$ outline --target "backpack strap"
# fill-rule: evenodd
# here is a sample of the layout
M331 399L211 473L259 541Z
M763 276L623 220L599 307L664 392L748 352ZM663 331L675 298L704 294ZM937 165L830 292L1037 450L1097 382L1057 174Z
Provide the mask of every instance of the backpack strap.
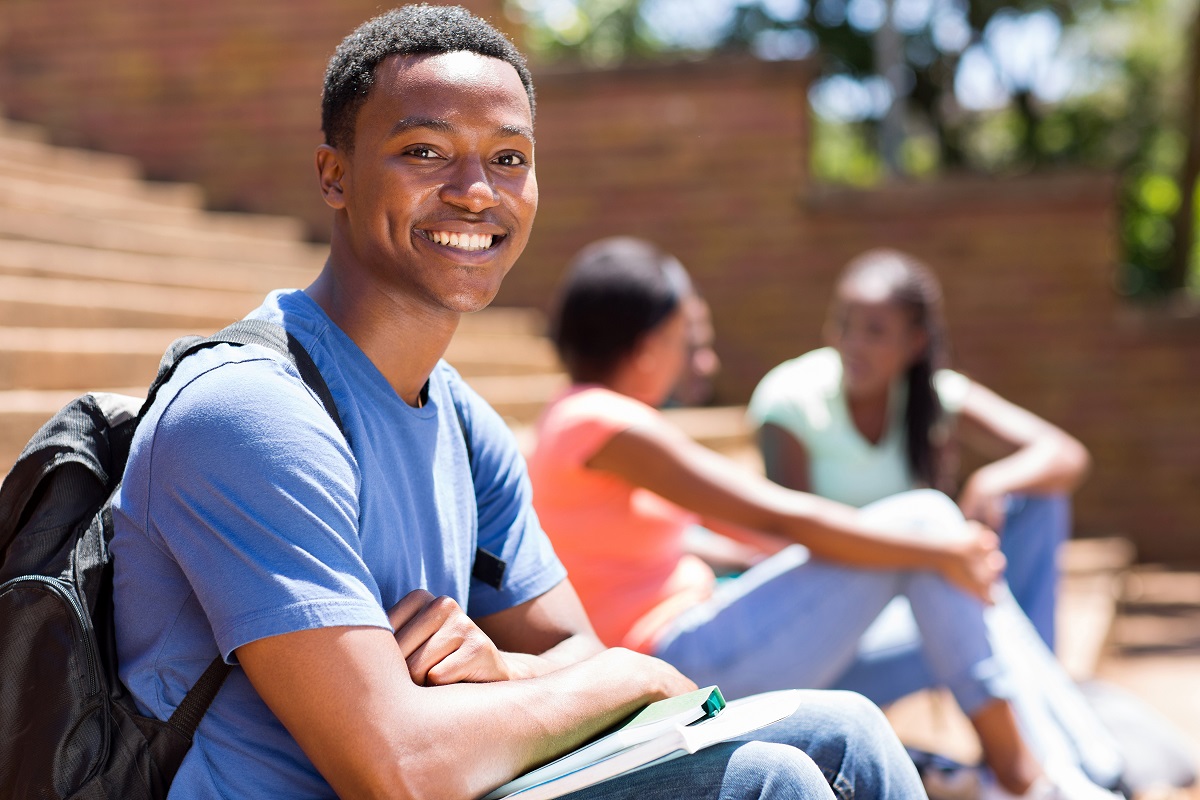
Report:
M190 742L202 718L211 704L231 669L219 654L210 664L173 712L167 721L168 726L184 737Z
M471 577L496 590L501 590L508 563L504 559L482 547L477 547L473 559ZM466 450L473 477L475 462L472 439L463 408L453 389L453 380L447 385Z
M296 367L306 385L317 395L326 411L344 435L346 431L332 394L311 356L298 341L280 325L265 320L243 319L208 337L190 336L176 340L164 354L156 377L138 414L138 424L152 406L161 387L169 381L182 361L194 353L221 344L245 345L254 344L265 347L284 357ZM168 720L168 725L190 743L200 722L232 669L219 653L185 696Z
M138 416L140 421L151 407L160 389L174 374L179 364L187 357L202 350L221 344L245 345L256 344L276 352L295 365L305 383L319 398L326 411L344 435L345 428L331 393L310 355L298 341L280 325L265 320L245 319L236 322L208 337L189 336L177 340L169 347L160 364L157 376L148 391L146 399Z

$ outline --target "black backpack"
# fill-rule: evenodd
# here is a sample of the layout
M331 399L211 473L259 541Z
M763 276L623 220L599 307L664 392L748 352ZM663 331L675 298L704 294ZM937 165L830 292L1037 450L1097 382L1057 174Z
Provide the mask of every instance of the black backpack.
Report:
M264 321L242 320L207 338L185 336L168 348L145 402L127 396L98 393L84 395L63 408L31 438L0 489L0 798L120 798L124 800L163 798L191 743L194 732L230 669L218 656L166 722L141 716L118 676L113 618L112 569L108 546L113 531L110 504L122 478L134 430L182 358L219 343L263 345L290 359L341 429L342 423L327 387L308 354L282 327Z

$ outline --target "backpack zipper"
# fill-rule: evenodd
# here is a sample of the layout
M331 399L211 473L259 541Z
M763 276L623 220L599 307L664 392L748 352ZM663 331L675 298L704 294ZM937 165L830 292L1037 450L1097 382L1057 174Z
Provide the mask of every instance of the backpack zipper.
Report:
M73 591L60 579L39 575L27 575L14 578L6 582L0 589L9 589L19 582L32 582L42 584L54 594L67 600L75 618L77 631L83 641L87 670L89 697L101 691L100 681L97 676L99 658L96 651L97 647L93 636L89 635L88 619L80 602Z

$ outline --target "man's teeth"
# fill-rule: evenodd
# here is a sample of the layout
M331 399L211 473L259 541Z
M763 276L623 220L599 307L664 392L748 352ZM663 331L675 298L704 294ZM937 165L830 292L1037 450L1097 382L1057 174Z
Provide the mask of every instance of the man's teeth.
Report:
M426 236L432 241L439 244L469 251L488 249L492 246L493 234L473 234L438 231L425 231Z

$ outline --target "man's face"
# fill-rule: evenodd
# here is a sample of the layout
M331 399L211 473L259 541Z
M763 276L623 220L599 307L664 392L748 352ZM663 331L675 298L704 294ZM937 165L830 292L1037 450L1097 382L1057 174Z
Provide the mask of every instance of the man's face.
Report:
M339 194L326 193L327 202L345 212L338 224L349 245L353 269L374 289L437 309L455 312L477 311L493 299L503 278L524 249L535 214L537 202L531 110L527 94L515 69L505 62L465 51L438 55L388 58L377 66L372 92L357 115L353 152L338 154L343 168Z

